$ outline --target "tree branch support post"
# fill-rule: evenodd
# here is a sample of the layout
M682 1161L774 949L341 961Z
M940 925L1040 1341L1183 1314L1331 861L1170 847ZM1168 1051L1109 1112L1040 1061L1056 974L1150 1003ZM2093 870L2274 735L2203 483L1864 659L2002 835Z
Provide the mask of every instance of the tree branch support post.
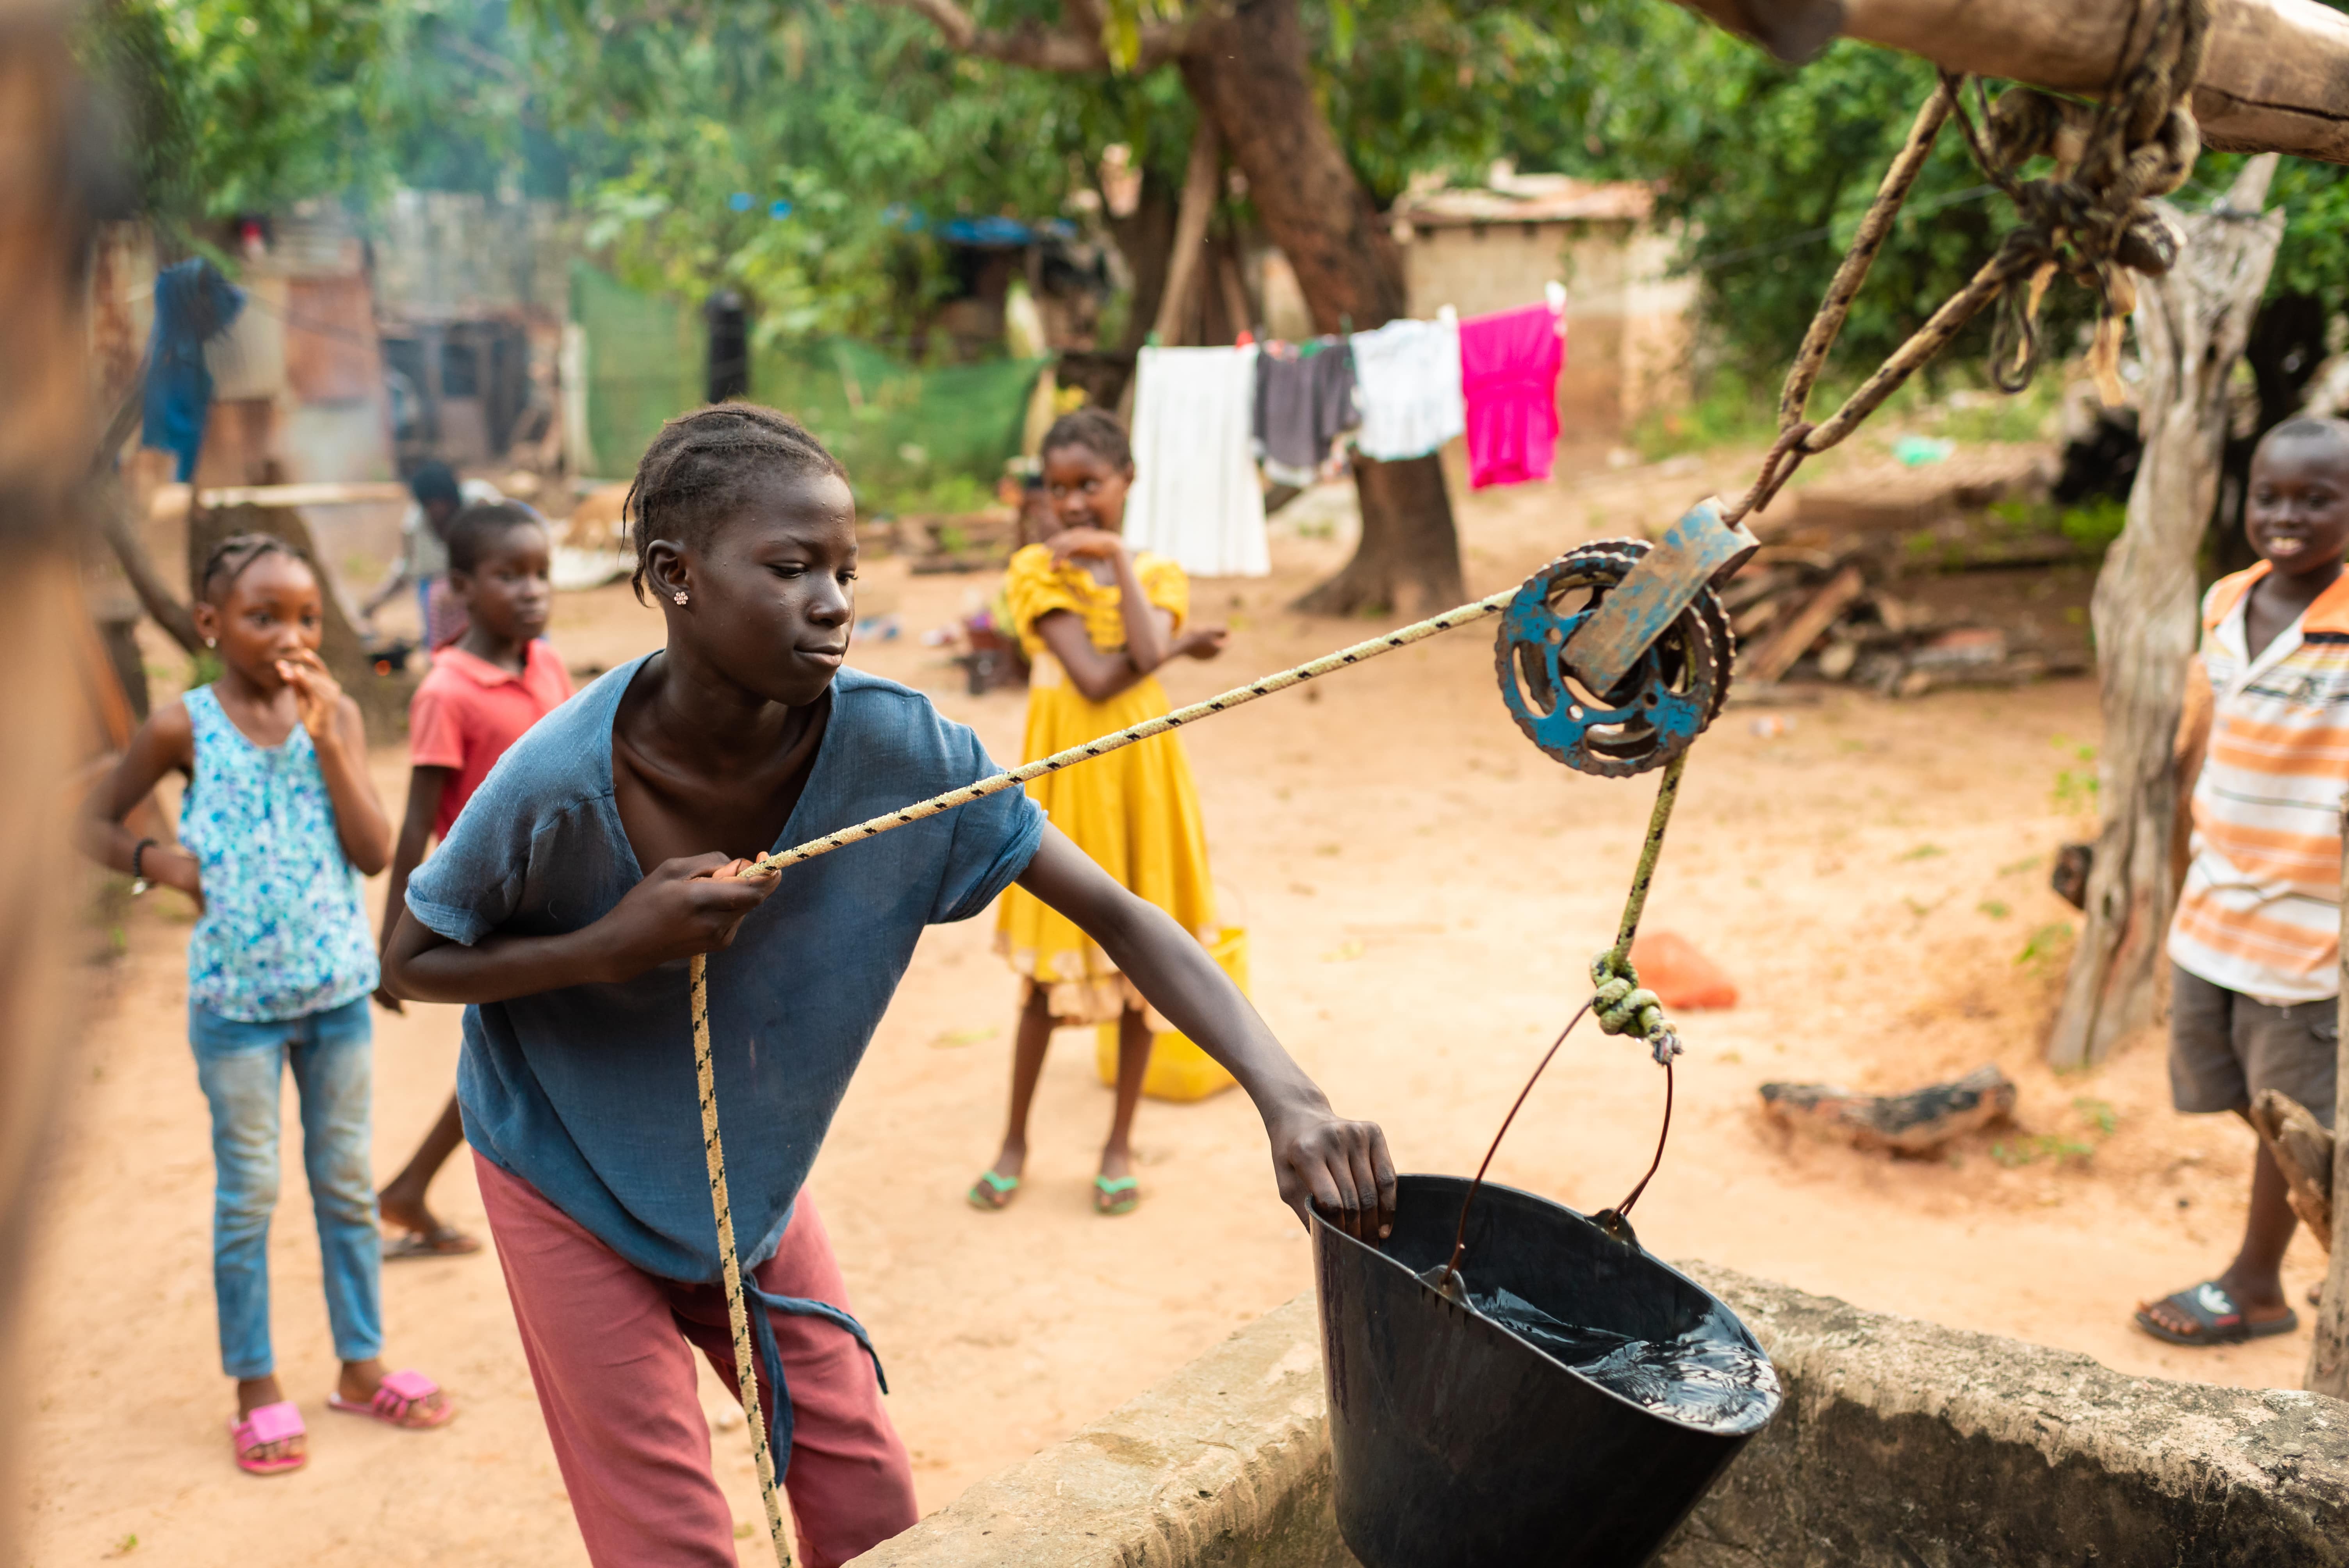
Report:
M2095 1064L2125 1035L2152 1021L2172 904L2171 842L2178 797L2172 761L2189 661L2199 643L2196 559L2213 508L2229 414L2228 379L2243 349L2282 233L2283 212L2260 213L2277 160L2271 154L2248 164L2217 210L2183 218L2188 241L2175 267L2165 276L2141 278L2135 318L2140 363L2144 453L2128 499L2126 529L2103 562L2092 604L2104 726L2099 762L2100 829L2086 893L2081 935L2046 1050L2050 1064L2061 1069Z

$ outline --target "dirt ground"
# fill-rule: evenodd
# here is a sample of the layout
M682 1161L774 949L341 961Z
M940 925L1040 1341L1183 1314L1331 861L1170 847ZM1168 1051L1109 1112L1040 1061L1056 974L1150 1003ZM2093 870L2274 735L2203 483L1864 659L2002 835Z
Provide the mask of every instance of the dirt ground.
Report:
M2251 1140L2238 1125L2169 1111L2159 1039L2141 1038L2097 1070L2058 1078L2036 1061L2072 913L2044 889L2051 851L2082 825L2063 779L2097 732L2089 681L1890 703L1842 692L1783 710L1733 709L1698 748L1648 917L1716 955L1744 987L1737 1009L1690 1016L1673 1145L1637 1217L1645 1243L1889 1311L2084 1351L2124 1371L2260 1387L2298 1384L2307 1333L2200 1354L2161 1346L2128 1326L2132 1303L2208 1276L2229 1256L2240 1222ZM388 1356L442 1379L464 1408L451 1428L419 1436L333 1417L316 1253L293 1142L272 1250L279 1365L314 1433L307 1470L263 1483L230 1464L209 1277L207 1119L184 1045L184 904L158 892L128 914L121 957L86 971L90 1017L49 1193L26 1400L31 1563L151 1559L179 1564L573 1564L584 1562L491 1256L388 1267ZM1574 776L1527 746L1495 697L1486 634L1461 632L1188 731L1221 884L1251 933L1257 1006L1340 1109L1383 1121L1404 1170L1470 1171L1537 1054L1587 990L1587 958L1610 938L1652 786ZM1015 992L984 919L929 933L843 1109L812 1183L888 1374L926 1509L1110 1408L1309 1283L1309 1243L1275 1197L1257 1122L1236 1092L1187 1107L1146 1102L1137 1134L1145 1202L1130 1219L1094 1218L1085 1185L1109 1109L1088 1036L1063 1036L1044 1077L1027 1187L1007 1213L975 1213L961 1196L998 1139ZM1662 1084L1639 1047L1584 1030L1562 1051L1497 1158L1496 1178L1589 1209L1619 1201L1650 1153ZM1956 1075L1989 1061L2022 1084L2021 1124L1923 1163L1787 1140L1754 1112L1762 1081L1830 1079L1890 1090ZM1682 462L1464 504L1471 589L1488 593L1585 534L1622 529L1735 479ZM1269 581L1198 584L1197 614L1235 628L1226 658L1169 672L1181 701L1369 633L1280 607L1343 556L1339 540L1283 538ZM917 634L957 614L979 579L908 577L880 562L868 588L895 601L905 634L856 648L858 665L926 688L1009 758L1021 730L1018 694L973 698ZM396 1170L450 1089L458 1042L453 1008L378 1019L378 1168ZM553 634L574 664L608 665L655 644L660 622L616 587L562 599ZM768 1553L740 1418L704 1380L748 1563ZM443 1212L479 1231L479 1196L461 1160L434 1191ZM2302 1237L2286 1271L2295 1300L2322 1265ZM381 747L376 774L396 811L405 764Z

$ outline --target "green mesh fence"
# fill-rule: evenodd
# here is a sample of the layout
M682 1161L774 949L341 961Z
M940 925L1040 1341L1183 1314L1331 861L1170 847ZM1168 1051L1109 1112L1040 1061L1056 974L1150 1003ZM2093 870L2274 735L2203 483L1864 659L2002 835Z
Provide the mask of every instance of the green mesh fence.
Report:
M781 343L754 353L750 396L798 418L843 461L863 503L871 507L957 506L979 502L1019 448L1028 401L1046 359L1014 359L919 368L869 345L838 337Z
M750 397L799 418L843 462L866 508L956 507L981 503L1020 444L1028 401L1047 359L1018 359L921 368L869 344L834 337L789 340L753 351ZM585 263L573 265L571 315L585 335L586 423L596 473L626 476L664 420L702 403L706 386L707 343L698 311L672 298L638 293Z
M574 263L571 271L571 315L585 337L586 427L595 473L606 478L632 475L640 455L666 419L702 403L706 386L706 336L694 311L676 299L633 291L589 264Z

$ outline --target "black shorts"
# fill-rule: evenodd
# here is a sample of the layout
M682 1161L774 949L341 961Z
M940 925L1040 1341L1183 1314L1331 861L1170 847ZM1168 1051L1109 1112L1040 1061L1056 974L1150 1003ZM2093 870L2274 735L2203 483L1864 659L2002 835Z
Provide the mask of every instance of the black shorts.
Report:
M2244 1111L2261 1090L2272 1088L2300 1103L2328 1129L2333 1122L2339 1039L2337 998L2279 1006L2226 989L2173 965L2169 1068L2175 1109L2187 1113Z

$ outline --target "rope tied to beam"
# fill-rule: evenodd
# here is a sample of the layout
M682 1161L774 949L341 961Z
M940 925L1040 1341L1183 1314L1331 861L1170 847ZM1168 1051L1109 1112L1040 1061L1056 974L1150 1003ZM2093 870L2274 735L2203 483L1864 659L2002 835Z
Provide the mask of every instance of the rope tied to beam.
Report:
M2124 54L2100 101L2085 104L2031 88L2011 88L1992 104L1981 81L1944 71L1879 185L1788 372L1779 406L1780 433L1749 490L1724 515L1732 523L1767 505L1806 459L1844 440L1985 307L1997 304L1989 367L1993 385L2011 394L2027 387L2040 363L2037 312L2054 276L2068 275L2096 294L2101 304L2090 363L2106 403L2119 402L2118 359L2126 322L2136 303L2135 273L2165 273L2176 260L2184 237L2152 201L2184 183L2200 150L2200 136L2187 101L2205 57L2210 0L2160 0L2142 48ZM1805 418L1808 399L1856 296L1946 121L1954 116L1975 161L2015 205L2020 219L1988 261L1826 418L1815 424ZM2018 171L2040 155L2055 160L2052 174L2026 181ZM1964 105L1970 81L1981 126Z

